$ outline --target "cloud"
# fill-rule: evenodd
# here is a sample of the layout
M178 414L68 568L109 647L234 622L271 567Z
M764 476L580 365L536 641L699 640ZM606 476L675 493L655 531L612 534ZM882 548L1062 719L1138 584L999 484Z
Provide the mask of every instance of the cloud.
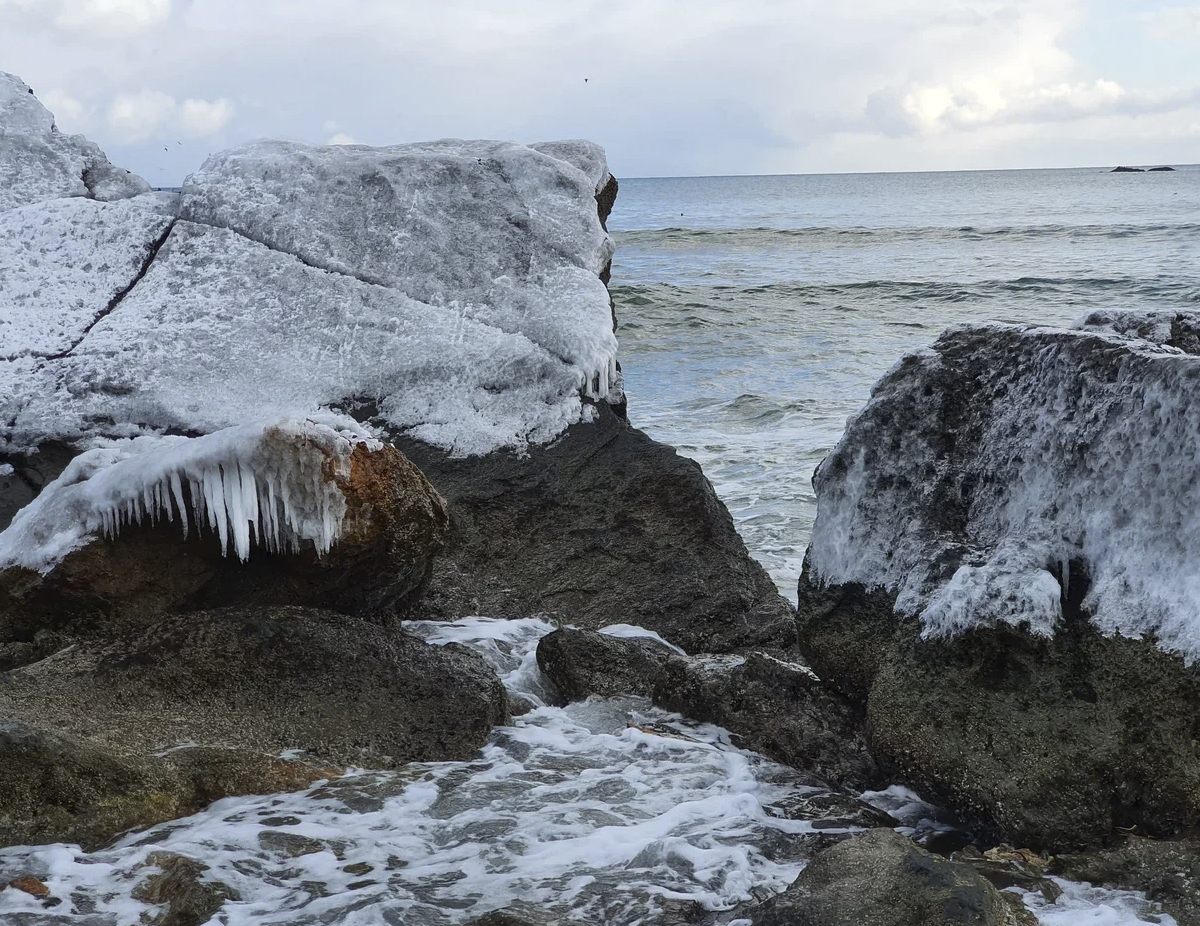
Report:
M337 132L324 143L327 145L355 145L359 143L351 136L341 132Z
M230 121L234 114L234 107L231 101L223 98L212 101L207 101L200 99L186 99L176 112L176 121L182 133L188 137L197 138L212 136L221 131Z
M213 101L189 98L179 105L172 96L160 91L145 89L136 94L120 94L113 101L107 113L108 127L123 144L130 144L177 134L190 138L199 138L218 134L234 116L234 106L230 100L223 98Z
M1163 160L1195 160L1163 133L1199 119L1200 58L1178 43L1169 71L1154 43L1130 49L1152 31L1140 12L1113 17L1111 0L863 0L835 5L819 0L605 0L512 0L501 9L491 0L179 0L0 0L0 61L36 87L55 87L98 115L89 131L102 146L118 146L125 166L153 173L182 171L212 148L184 136L283 137L318 144L346 135L386 144L442 137L592 137L606 145L613 168L625 176L846 169L851 162L858 169L1037 165L1056 149L1073 162L1127 161L1129 144L1147 149L1160 138ZM128 31L119 43L99 32L53 24L70 9L78 22L103 13ZM1155 19L1156 28L1187 34L1199 0L1166 0L1178 6ZM155 140L169 133L186 142L167 164ZM140 87L152 87L172 98L168 104Z
M43 104L55 117L56 124L62 131L81 131L86 111L84 104L76 98L58 88L53 88L39 95L39 99Z
M160 25L169 19L172 6L171 0L0 0L0 14L7 12L24 14L24 22L51 26L65 31L90 33L108 37L141 34Z

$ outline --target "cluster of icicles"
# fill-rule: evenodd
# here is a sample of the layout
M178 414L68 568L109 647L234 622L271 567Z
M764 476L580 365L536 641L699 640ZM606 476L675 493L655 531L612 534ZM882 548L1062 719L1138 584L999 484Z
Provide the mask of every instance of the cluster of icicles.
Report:
M218 535L224 556L232 552L245 562L252 544L271 552L297 552L308 542L323 556L339 537L346 510L345 499L333 476L349 476L350 452L362 435L304 419L240 426L198 438L146 437L83 453L0 533L0 567L18 565L47 572L67 554L100 534L113 538L124 526L178 520L186 538L191 522L197 530L209 529Z

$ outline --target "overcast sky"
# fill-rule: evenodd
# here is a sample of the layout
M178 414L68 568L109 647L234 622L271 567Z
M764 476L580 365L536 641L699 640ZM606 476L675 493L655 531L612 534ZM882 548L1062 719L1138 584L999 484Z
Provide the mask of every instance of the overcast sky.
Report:
M976 0L422 0L0 0L0 68L20 75L55 113L60 129L91 136L118 162L158 185L175 185L210 152L256 137L381 145L451 136L535 140L583 136L604 144L617 176L992 168L1200 162L1200 5L1102 0L999 2Z

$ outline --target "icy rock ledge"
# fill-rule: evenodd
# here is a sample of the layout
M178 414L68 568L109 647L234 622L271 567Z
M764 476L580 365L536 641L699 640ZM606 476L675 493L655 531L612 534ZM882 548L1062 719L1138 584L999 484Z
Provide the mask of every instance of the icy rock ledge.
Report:
M881 381L814 478L819 510L809 552L809 579L826 586L854 583L894 594L897 614L920 617L926 637L948 637L973 627L1024 623L1036 635L1051 636L1063 623L1063 602L1076 597L1099 631L1131 637L1155 636L1161 648L1193 662L1200 654L1200 580L1194 567L1200 552L1200 468L1195 449L1200 430L1195 398L1200 381L1200 359L1172 346L1094 327L1082 331L1000 325L947 331L930 349L905 357ZM1148 318L1139 327L1125 312L1119 329L1170 336L1171 322Z
M360 442L375 450L382 446L352 420L329 416L324 424L305 418L237 426L202 437L146 436L91 450L77 456L57 478L0 533L0 569L16 566L47 573L71 552L102 535L114 539L123 527L158 521L178 521L185 539L190 530L210 530L219 536L222 555L235 554L243 563L249 558L252 541L269 552L297 552L308 543L321 555L327 554L340 534L347 503L335 477L349 478L351 450Z

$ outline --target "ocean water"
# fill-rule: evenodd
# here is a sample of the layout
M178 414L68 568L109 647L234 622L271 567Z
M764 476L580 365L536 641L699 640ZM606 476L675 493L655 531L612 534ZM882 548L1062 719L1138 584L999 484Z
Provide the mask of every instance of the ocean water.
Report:
M731 511L751 552L765 565L782 592L792 599L815 513L811 474L867 399L873 383L905 353L930 343L947 327L993 320L1067 326L1094 309L1200 309L1200 166L1167 173L1113 174L1103 169L705 178L635 179L623 181L609 226L618 244L612 276L631 422L698 461Z

